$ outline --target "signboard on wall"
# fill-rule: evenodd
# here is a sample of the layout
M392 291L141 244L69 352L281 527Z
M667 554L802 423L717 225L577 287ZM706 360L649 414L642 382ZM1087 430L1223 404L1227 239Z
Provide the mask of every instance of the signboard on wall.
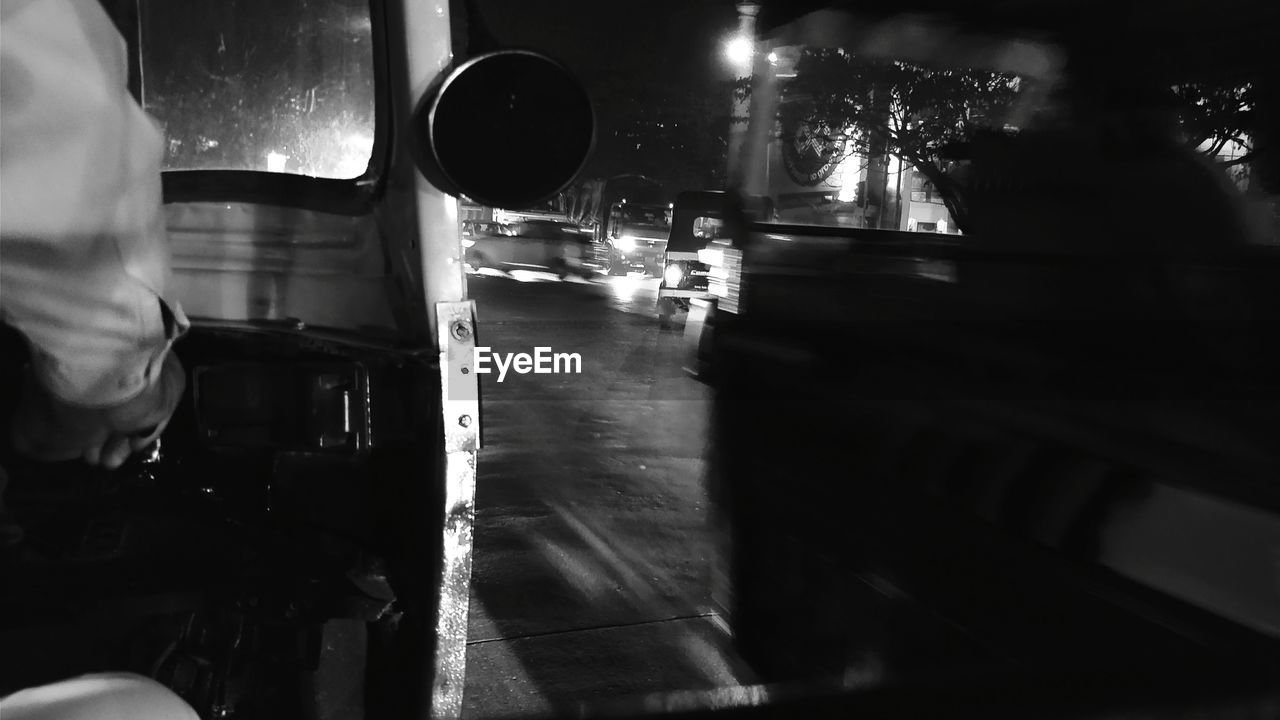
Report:
M800 186L815 186L831 177L835 172L844 154L846 143L844 138L836 136L828 127L821 125L816 126L801 120L792 120L783 124L781 146L784 167L791 180Z

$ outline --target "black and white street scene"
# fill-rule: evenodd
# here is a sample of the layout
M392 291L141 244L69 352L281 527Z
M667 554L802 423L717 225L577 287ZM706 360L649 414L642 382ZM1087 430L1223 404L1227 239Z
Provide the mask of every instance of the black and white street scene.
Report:
M0 720L704 720L826 718L1280 719L1280 75L1280 5L1254 0L897 0L3 0L0 4Z

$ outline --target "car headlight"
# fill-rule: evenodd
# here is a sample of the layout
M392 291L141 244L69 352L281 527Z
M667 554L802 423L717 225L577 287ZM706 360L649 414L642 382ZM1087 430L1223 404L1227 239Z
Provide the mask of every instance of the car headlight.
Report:
M665 285L669 287L678 287L683 279L685 274L684 269L679 262L674 262L667 265L663 274L663 280Z
M634 251L636 247L636 243L634 238L624 236L615 240L614 245L621 253L628 253Z
M463 238L461 243L464 248L471 248L476 244L475 241L467 238Z

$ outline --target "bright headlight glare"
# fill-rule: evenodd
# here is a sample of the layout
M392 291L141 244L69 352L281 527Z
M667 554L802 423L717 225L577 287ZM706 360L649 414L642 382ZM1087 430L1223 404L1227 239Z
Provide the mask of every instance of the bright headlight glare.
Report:
M667 286L672 287L678 286L684 277L684 269L677 263L671 263L666 266L663 275L664 282Z
M617 239L614 246L619 250L624 253L632 252L636 247L635 238L624 236Z

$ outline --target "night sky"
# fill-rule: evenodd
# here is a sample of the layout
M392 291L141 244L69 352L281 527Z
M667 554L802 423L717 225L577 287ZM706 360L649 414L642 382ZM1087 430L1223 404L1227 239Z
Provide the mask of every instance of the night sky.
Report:
M477 0L485 21L499 45L537 50L563 62L586 86L596 110L598 131L595 149L583 177L606 177L621 173L637 173L658 179L671 194L686 189L715 187L722 181L724 142L731 103L731 73L723 57L723 41L737 29L737 12L732 0L662 0L626 3L603 0Z
M737 14L732 0L646 0L640 3L596 0L479 0L480 8L495 37L504 44L537 49L564 62L590 86L609 76L651 77L664 82L702 84L724 76L727 72L720 58L720 42L737 27Z

